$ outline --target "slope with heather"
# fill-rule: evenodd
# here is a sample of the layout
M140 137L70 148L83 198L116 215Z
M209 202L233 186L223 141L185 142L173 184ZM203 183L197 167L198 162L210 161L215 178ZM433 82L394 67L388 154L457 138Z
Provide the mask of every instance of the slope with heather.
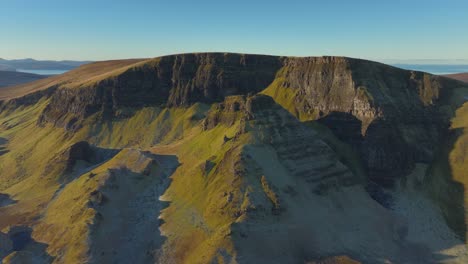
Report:
M454 74L444 75L447 77L455 79L460 81L467 82L468 82L468 73L456 73L458 74Z

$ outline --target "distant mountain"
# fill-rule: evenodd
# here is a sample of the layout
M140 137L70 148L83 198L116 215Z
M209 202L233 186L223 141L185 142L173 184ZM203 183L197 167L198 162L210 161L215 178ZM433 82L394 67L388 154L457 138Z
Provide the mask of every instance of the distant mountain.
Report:
M468 84L468 72L464 73L462 73L454 74L444 75L447 77L451 78L465 82L467 82Z
M0 63L0 71L14 71L17 69L10 67L12 66L5 65L1 65Z
M46 75L40 75L28 73L19 72L11 71L0 71L0 88L4 87L17 85L34 81L49 77Z
M45 61L36 60L28 58L27 59L7 60L0 58L0 70L7 70L11 71L16 69L31 70L70 70L75 68L81 65L89 63L91 61L72 61L68 60L60 61L45 60Z

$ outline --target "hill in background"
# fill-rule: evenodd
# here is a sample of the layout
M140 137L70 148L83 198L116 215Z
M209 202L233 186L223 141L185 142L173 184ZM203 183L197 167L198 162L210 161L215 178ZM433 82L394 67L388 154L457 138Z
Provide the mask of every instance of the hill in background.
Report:
M24 59L6 60L0 58L0 70L9 70L9 71L17 69L28 70L70 70L84 64L89 63L89 61L73 61L67 60L61 61L43 60L45 61L30 59Z
M45 75L42 75L27 73L11 71L0 71L0 88L8 86L12 86L16 85L30 82L46 78L49 76Z

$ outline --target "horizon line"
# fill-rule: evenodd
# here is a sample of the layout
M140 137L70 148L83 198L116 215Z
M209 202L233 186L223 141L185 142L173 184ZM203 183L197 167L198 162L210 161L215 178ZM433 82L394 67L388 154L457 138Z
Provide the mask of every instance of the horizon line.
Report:
M149 59L175 55L188 54L218 53L237 54L255 55L264 56L287 57L343 57L366 60L386 63L391 64L420 64L418 62L425 62L422 64L428 64L428 62L437 62L441 64L457 64L461 62L463 64L468 64L468 58L459 58L455 59L451 58L447 59L437 58L407 58L403 59L399 58L373 58L339 55L305 55L307 56L289 55L263 54L259 53L232 52L219 51L205 51L201 52L188 52L170 53L162 55L155 56L141 57L129 57L94 59L81 59L65 58L57 59L51 58L29 57L16 57L16 58L0 56L0 61L3 60L9 61L20 60L48 61L61 62L71 61L76 62L93 62L106 61L119 60L142 59Z

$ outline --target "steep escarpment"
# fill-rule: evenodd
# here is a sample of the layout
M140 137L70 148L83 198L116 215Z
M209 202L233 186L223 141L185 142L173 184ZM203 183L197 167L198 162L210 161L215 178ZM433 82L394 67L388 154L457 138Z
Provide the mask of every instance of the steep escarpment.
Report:
M335 57L324 57L320 58L288 58L278 73L275 80L263 93L269 95L301 120L318 120L337 132L341 139L351 144L361 154L370 178L382 185L389 186L393 185L394 179L408 174L417 162L430 162L434 157L434 146L443 138L454 110L450 104L461 104L461 99L456 103L450 101L453 96L455 88L464 87L462 83L441 77L419 72L412 72L369 61ZM362 135L362 140L356 137L357 132ZM356 119L362 124L356 125Z
M162 263L204 263L208 262L271 263L296 263L326 259L344 252L365 263L382 263L382 258L398 263L432 262L436 259L430 254L435 250L444 250L440 242L446 239L452 243L460 243L447 226L428 232L428 236L435 237L429 244L412 235L417 232L419 211L406 208L410 212L385 209L369 196L362 183L363 179L356 175L342 162L332 147L322 140L317 131L300 122L268 97L257 95L252 97L236 96L227 98L223 103L213 106L202 125L204 132L188 139L186 143L169 147L180 159L181 165L173 175L173 180L163 198L171 203L162 215L164 223L160 228L168 240L159 256ZM427 207L428 214L434 214L436 223L443 223L435 207ZM168 150L167 146L154 147L155 152Z
M280 65L279 58L268 56L257 56L219 53L221 54L188 54L169 56L147 61L129 68L117 75L90 82L72 89L58 89L51 98L50 104L45 110L39 122L51 122L61 126L66 125L71 127L74 123L95 113L100 113L103 118L118 117L118 110L127 107L162 106L185 106L197 103L211 103L223 100L226 95L254 93L259 92L273 80L276 71Z
M254 94L260 91L271 96L281 105L302 121L319 120L335 131L344 128L349 131L340 138L352 145L363 158L369 177L380 185L391 186L396 178L409 174L417 162L429 163L434 157L434 147L444 136L453 112L450 101L454 88L464 85L451 79L418 72L407 71L374 62L340 57L325 57L295 58L215 53L203 53L168 56L136 63L73 85L59 85L51 93L51 100L37 122L42 125L50 123L73 130L82 126L82 121L92 115L100 121L128 117L128 109L148 107L184 107L199 103L209 104L221 101L227 96L238 94ZM349 118L336 118L335 112L347 114ZM361 122L360 128L353 123L353 117ZM360 132L363 137L359 140L353 135Z
M31 259L59 263L129 263L327 263L331 262L400 263L466 262L465 235L466 229L464 188L466 107L460 107L468 94L468 89L462 83L424 73L407 71L372 62L342 57L297 58L216 53L174 55L152 59L103 62L83 66L64 75L41 80L33 84L0 90L0 150L0 245L5 245L0 255L8 260ZM34 250L14 250L8 232L15 227L26 230Z
M311 191L318 193L324 193L333 186L345 186L360 183L365 180L353 175L332 153L332 149L326 144L321 142L314 132L299 122L295 118L274 102L270 96L258 95L251 97L236 96L226 98L225 102L218 105L215 110L210 112L204 121L203 128L209 129L220 124L231 126L238 122L240 127L237 136L249 132L257 141L266 143L275 149L279 160L294 176L304 179L311 184ZM322 175L321 179L316 177Z

